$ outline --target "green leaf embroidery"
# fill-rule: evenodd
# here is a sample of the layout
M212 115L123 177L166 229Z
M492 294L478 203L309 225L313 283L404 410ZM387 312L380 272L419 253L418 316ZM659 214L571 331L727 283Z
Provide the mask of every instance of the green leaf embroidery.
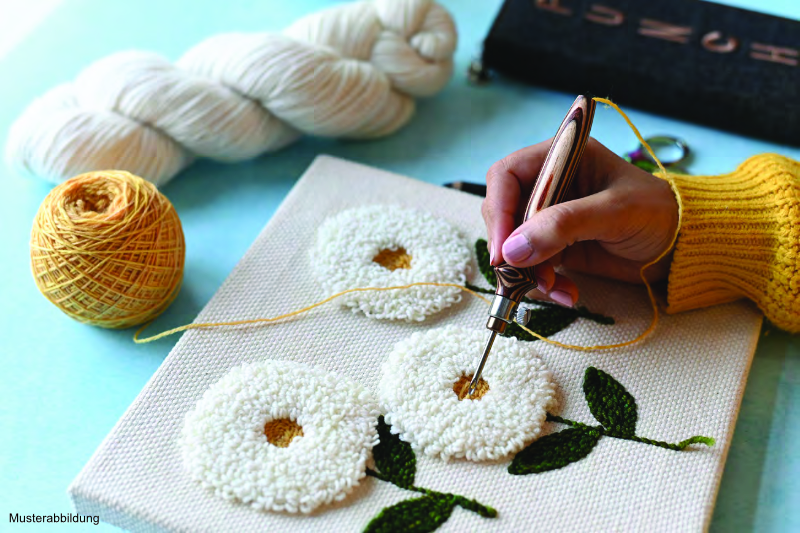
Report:
M600 324L607 325L611 325L615 324L614 318L597 313L591 312L587 307L579 306L574 309L578 312L578 317L588 319ZM544 304L543 302L540 302L540 306Z
M432 532L445 523L450 516L455 505L454 497L447 495L433 494L414 499L406 500L382 510L366 527L365 533L394 533L398 532L421 533L427 533Z
M488 242L483 239L478 239L475 243L475 250L478 266L484 277L491 287L497 287L497 278L494 269L490 263L490 256L488 248Z
M595 428L580 427L568 429L542 437L517 454L508 468L509 473L515 475L524 475L558 469L587 456L596 445L602 433Z
M456 505L487 518L497 517L497 511L474 500L458 495L437 492L432 490L414 486L416 463L415 453L409 444L401 440L398 435L392 434L382 415L378 420L379 443L373 448L373 457L379 472L367 469L367 475L392 483L400 488L424 494L423 497L404 501L384 509L367 526L364 532L411 532L420 533L434 531L448 519Z
M585 373L583 386L585 398L593 415L603 425L594 427L547 413L547 421L573 426L571 428L545 436L534 442L517 454L508 468L509 474L520 475L543 472L560 468L581 459L589 454L603 435L660 447L676 451L682 450L692 444L714 445L716 441L712 437L694 436L684 440L677 444L636 436L635 429L638 416L635 400L618 381L608 374L594 367L588 367Z
M633 397L621 384L608 374L593 367L588 367L585 373L583 387L585 397L591 413L602 424L608 435L622 437L630 437L635 435L635 430L638 417L636 403Z
M390 426L385 423L384 417L380 416L378 420L378 428L379 442L373 449L373 456L376 465L381 474L381 478L403 488L411 487L414 482L416 467L416 459L415 454L410 444L401 440L399 436L390 432Z

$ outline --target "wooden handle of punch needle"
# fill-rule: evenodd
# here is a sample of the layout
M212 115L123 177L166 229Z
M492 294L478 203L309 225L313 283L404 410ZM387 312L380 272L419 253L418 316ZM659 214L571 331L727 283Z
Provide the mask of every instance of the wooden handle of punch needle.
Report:
M521 222L525 222L534 214L563 200L575 174L588 140L595 111L595 102L591 98L581 95L573 103L556 134L540 171ZM536 287L535 267L517 268L505 263L495 267L498 281L496 294L519 302L526 293Z

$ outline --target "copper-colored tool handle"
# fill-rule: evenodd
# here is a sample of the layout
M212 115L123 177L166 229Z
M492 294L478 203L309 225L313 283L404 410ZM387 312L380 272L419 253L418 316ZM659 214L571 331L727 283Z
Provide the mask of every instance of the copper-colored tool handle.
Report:
M526 221L534 214L550 206L561 202L570 186L586 146L591 128L596 104L591 98L582 95L577 97L567 114L555 136L541 169L527 206L522 222Z
M522 222L526 221L535 213L562 201L572 181L588 140L595 110L595 101L582 95L577 97L562 123L553 140L530 197ZM494 268L498 281L496 294L519 302L524 295L537 286L534 267L518 268L504 263Z

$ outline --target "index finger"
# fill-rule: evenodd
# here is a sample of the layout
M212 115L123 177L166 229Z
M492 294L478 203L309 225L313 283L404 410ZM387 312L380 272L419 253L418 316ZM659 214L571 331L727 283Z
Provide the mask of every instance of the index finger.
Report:
M499 265L502 261L502 246L506 239L517 226L516 215L525 207L522 203L527 203L527 195L532 189L553 140L552 139L518 150L492 165L486 175L487 194L482 206L482 212L487 228L492 265Z

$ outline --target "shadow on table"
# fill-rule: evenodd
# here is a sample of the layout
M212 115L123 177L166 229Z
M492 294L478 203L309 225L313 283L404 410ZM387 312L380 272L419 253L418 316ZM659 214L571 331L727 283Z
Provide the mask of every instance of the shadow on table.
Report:
M787 355L793 336L765 323L750 371L738 419L722 479L715 510L709 530L713 532L746 531L759 531L758 510L773 423L776 413L777 397Z

